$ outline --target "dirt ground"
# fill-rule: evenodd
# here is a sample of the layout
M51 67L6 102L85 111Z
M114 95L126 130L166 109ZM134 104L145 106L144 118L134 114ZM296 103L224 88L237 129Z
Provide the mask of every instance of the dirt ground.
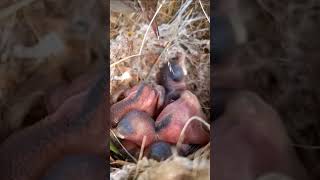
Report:
M239 48L235 54L236 60L240 67L246 69L246 87L256 92L277 109L284 121L293 144L303 162L314 179L320 179L320 144L319 131L320 125L319 121L320 113L320 92L318 80L320 64L319 60L320 56L319 50L320 40L317 36L320 26L320 19L319 2L310 0L308 1L302 1L250 0L241 1L240 7L240 11L246 22L246 27L248 31L248 42Z

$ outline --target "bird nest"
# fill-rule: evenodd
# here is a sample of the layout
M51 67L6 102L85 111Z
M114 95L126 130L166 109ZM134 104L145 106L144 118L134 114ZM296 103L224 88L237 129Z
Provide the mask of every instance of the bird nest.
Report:
M160 67L167 63L170 58L176 56L177 52L182 53L186 58L184 65L187 72L186 80L187 88L197 96L204 111L208 118L210 117L210 59L209 55L210 43L209 1L194 1L196 0L177 1L167 0L158 2L155 18L158 24L160 36L159 39L151 29L151 25L143 19L141 13L124 14L111 12L110 17L110 84L111 104L116 103L124 90L134 86L143 80L147 80L150 84L156 84L156 75L159 71ZM111 174L111 179L131 179L136 178L141 179L181 179L208 179L209 175L209 158L210 146L209 144L188 157L182 157L175 155L165 161L158 162L151 159L141 158L135 163L124 161L110 157L110 161L112 169ZM169 177L164 178L164 174Z

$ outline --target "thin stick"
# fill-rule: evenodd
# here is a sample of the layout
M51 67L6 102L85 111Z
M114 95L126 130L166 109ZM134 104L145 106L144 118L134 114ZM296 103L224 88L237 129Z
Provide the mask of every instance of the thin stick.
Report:
M110 159L111 163L115 161L110 155Z
M139 156L139 160L141 160L143 155L145 145L146 139L148 137L144 136L143 139L140 151Z
M111 64L110 67L116 66L115 65L127 60L128 59L140 56L143 56L140 54L136 54L134 55L128 56L118 61Z
M206 121L201 118L197 116L192 116L194 117L189 118L185 125L184 126L180 134L180 136L177 143L177 148L179 149L181 147L184 137L185 132L188 126L191 122L195 120L200 122L203 123L210 131L210 124L206 122Z
M132 156L122 144L119 140L117 136L115 134L111 128L111 133L112 133L116 140L119 144L130 157L131 158L136 162L134 163L137 163L137 159Z
M136 179L137 175L138 177L139 167L139 162L142 158L144 150L146 139L148 137L144 136L143 139L140 151L139 156L138 162L136 166L136 171L135 172L134 179Z
M2 19L7 17L15 13L20 9L26 6L35 1L36 0L22 0L4 9L0 10L0 20L2 20Z
M203 12L205 15L209 23L210 23L210 20L208 16L205 11L203 6L201 0L198 0Z
M144 37L139 51L139 55L141 55L144 45L146 38L151 26L152 26L152 24L155 18L159 12L165 2L165 0L160 4L160 5L156 12L155 13L149 24L147 29L144 35Z
M140 56L142 55L142 51L144 46L147 35L150 29L155 18L159 12L163 5L165 1L163 1L160 5L159 7L155 13L152 19L149 24L147 29L144 35L144 36L140 49L138 54L132 55L124 58L110 65L110 67L116 66L115 65L127 60L131 58Z
M121 165L121 166L125 165L130 164L129 162L120 160L114 160L116 161L109 163L112 165Z

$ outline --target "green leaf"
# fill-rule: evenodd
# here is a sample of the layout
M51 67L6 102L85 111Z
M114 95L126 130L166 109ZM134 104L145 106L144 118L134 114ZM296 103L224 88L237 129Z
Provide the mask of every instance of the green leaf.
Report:
M119 155L121 155L119 151L116 147L111 141L110 143L110 150L115 153Z

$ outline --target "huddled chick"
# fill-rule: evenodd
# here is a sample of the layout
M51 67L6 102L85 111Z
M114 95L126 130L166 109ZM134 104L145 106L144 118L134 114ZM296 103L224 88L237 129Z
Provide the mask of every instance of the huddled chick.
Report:
M160 70L157 76L158 84L154 86L144 83L135 86L124 93L124 99L112 105L111 110L111 118L113 130L124 146L128 151L134 155L138 155L144 138L145 154L150 158L157 160L164 160L172 155L171 146L176 145L181 135L182 130L189 119L194 116L198 116L205 120L207 120L201 108L198 98L186 88L185 75L180 58L174 58L169 61L169 63L164 65ZM182 155L186 155L197 147L205 145L210 141L209 132L199 121L192 121L185 131L183 145L184 149L178 150Z

